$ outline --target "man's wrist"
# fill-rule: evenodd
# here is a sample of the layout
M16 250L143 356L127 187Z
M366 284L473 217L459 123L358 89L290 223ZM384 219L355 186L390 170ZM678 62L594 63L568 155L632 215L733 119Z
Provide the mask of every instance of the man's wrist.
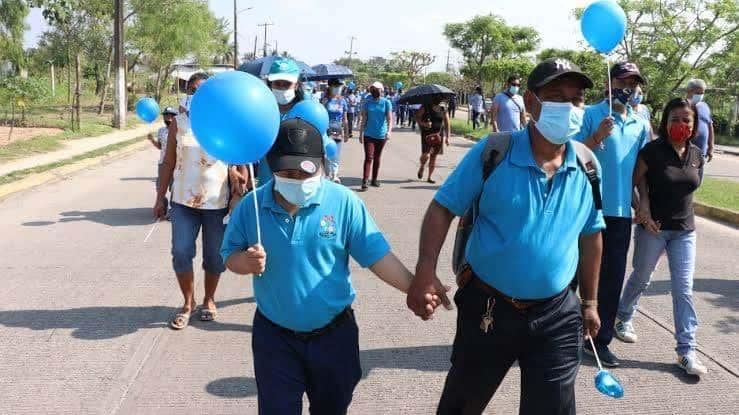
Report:
M598 305L598 301L596 300L586 299L582 298L580 299L581 303L581 307L584 308L593 307L597 307Z

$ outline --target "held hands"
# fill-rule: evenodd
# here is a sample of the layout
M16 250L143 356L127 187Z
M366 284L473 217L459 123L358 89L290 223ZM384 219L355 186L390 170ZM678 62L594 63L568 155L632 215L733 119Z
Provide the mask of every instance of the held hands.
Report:
M244 260L248 270L250 274L258 275L264 273L266 264L266 252L262 246L258 244L248 248L244 253Z
M453 307L447 295L451 288L442 284L433 270L425 271L419 268L412 282L407 294L407 306L411 310L418 316L425 320L431 319L436 308L443 304L447 310L452 310Z

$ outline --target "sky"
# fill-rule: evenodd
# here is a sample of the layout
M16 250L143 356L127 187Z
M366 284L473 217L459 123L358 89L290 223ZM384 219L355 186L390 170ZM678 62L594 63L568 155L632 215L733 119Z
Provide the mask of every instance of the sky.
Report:
M540 48L577 48L582 38L577 21L572 16L572 9L589 4L588 0L379 0L341 1L314 0L237 0L239 10L254 7L239 14L238 23L240 55L253 49L255 36L258 36L258 49L262 48L264 33L257 25L265 22L274 23L268 29L267 42L272 45L276 42L280 51L287 50L295 57L311 65L330 62L345 55L350 45L350 38L355 36L354 49L360 59L375 56L389 56L391 52L410 50L429 52L437 59L427 70L432 71L444 70L450 45L442 34L445 23L463 22L476 15L492 13L502 17L508 24L532 26L541 34ZM47 27L39 9L32 9L27 21L29 28L25 37L26 47L34 46L39 36ZM233 0L209 0L209 7L217 17L223 17L233 23ZM457 66L462 58L458 51L451 50L451 63Z

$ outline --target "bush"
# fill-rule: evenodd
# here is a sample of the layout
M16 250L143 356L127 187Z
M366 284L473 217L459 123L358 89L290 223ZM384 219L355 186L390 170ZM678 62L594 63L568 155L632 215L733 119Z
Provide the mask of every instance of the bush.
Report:
M47 84L41 80L34 78L6 77L0 79L0 105L10 108L11 116L11 123L15 122L16 113L20 112L21 116L21 122L24 121L26 110L45 99L49 98L50 92Z

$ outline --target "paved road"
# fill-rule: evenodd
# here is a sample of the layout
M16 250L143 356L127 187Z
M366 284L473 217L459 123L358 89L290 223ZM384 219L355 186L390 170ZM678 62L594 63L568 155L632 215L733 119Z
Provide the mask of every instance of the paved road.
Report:
M18 194L0 202L0 247L4 286L0 315L0 363L4 372L0 378L0 414L105 414L256 413L256 392L250 348L251 321L255 307L249 279L226 273L219 289L220 316L216 323L195 323L182 333L169 330L165 323L181 302L170 267L168 224L160 225L147 244L142 243L151 225L150 213L156 157L155 151L144 151L45 187ZM349 412L353 414L427 414L433 412L443 384L453 336L455 312L441 312L434 321L423 323L405 309L404 297L356 266L353 278L359 295L356 301L364 376ZM592 387L593 363L585 361L578 380L578 407L581 414L620 413L647 414L730 414L739 406L738 377L704 356L711 375L698 382L675 369L672 334L651 320L639 314L635 321L642 341L635 346L615 342L615 351L626 360L624 367L615 371L626 387L626 396L618 402L598 395ZM703 220L698 220L699 242L696 300L702 321L699 339L708 352L729 366L738 367L739 252L739 231ZM401 259L412 268L416 258L418 232L422 213L437 187L415 180L419 136L398 132L386 151L382 188L362 195ZM664 268L659 269L643 305L648 312L671 325L671 304ZM519 375L514 367L488 409L488 413L508 414L517 412ZM351 187L357 187L361 149L354 141L347 148L344 172ZM446 176L471 144L458 138L442 159L439 177ZM449 241L440 259L442 273L451 283Z

